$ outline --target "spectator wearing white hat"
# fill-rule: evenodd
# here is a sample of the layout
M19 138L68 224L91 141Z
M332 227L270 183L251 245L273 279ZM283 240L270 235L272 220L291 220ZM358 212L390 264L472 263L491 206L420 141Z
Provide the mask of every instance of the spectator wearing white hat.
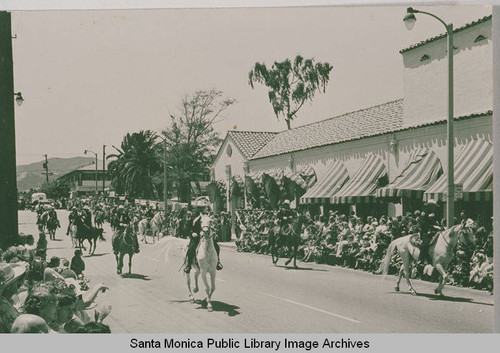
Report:
M11 331L11 327L14 321L19 315L19 313L15 307L12 298L17 292L22 281L22 277L26 271L26 267L21 264L12 264L0 263L0 333L8 333Z

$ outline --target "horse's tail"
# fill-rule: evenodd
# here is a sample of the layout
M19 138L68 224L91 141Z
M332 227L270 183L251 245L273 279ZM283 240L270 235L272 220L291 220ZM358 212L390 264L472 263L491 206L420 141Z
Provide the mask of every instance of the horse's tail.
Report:
M397 244L396 239L389 244L389 245L385 256L379 268L376 272L377 273L382 273L384 280L388 272L390 263L391 261L392 255Z

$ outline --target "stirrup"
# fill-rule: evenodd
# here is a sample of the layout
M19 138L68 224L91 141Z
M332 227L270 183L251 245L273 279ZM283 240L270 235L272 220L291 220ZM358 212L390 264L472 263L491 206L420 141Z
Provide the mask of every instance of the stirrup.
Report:
M218 270L222 270L223 268L222 264L219 262L218 263L216 269Z
M192 266L187 266L184 268L184 272L186 273L190 273L191 267Z

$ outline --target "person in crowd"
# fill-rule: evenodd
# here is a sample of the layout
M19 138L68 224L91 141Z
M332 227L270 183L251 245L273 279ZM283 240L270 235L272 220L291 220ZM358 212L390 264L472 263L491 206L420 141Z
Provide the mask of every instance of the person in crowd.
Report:
M74 255L71 261L70 268L76 275L78 278L83 277L83 272L85 269L85 264L83 259L82 258L82 252L79 248L74 251Z
M24 275L26 271L26 267L21 264L12 264L0 263L0 333L10 333L13 323L20 313L16 308L12 298L16 295L23 280Z
M49 283L41 283L34 286L29 293L24 306L24 313L36 315L44 319L51 329L53 331L57 331L54 326L56 324L57 312L57 299L53 285Z
M31 314L21 314L14 320L10 333L48 333L50 329L44 319L39 316Z
M46 236L44 232L40 230L39 234L39 238L37 242L36 251L35 249L35 254L39 257L44 261L46 260L47 244Z
M110 327L102 323L98 322L89 322L75 331L75 333L89 333L93 334L106 333L111 333Z

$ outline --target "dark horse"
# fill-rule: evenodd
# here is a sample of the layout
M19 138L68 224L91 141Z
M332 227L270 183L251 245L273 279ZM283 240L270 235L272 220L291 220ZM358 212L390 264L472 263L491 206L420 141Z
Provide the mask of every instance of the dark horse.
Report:
M118 231L113 235L112 240L112 245L116 260L117 264L117 274L121 274L123 266L123 260L126 253L129 257L129 275L131 272L132 260L135 250L136 234L135 234L133 225L131 225L126 227L123 231Z
M273 264L276 265L279 259L279 249L283 247L287 248L289 258L284 265L288 265L293 259L293 264L294 268L298 268L296 262L298 250L301 240L302 227L305 221L304 217L298 214L290 223L280 226L273 227L268 234L268 242L271 252Z
M76 217L74 221L74 225L76 226L76 232L75 236L79 249L85 249L83 243L86 239L89 243L89 255L93 255L96 249L97 240L104 241L106 240L103 236L103 229L101 228L90 227L84 223L80 217Z

